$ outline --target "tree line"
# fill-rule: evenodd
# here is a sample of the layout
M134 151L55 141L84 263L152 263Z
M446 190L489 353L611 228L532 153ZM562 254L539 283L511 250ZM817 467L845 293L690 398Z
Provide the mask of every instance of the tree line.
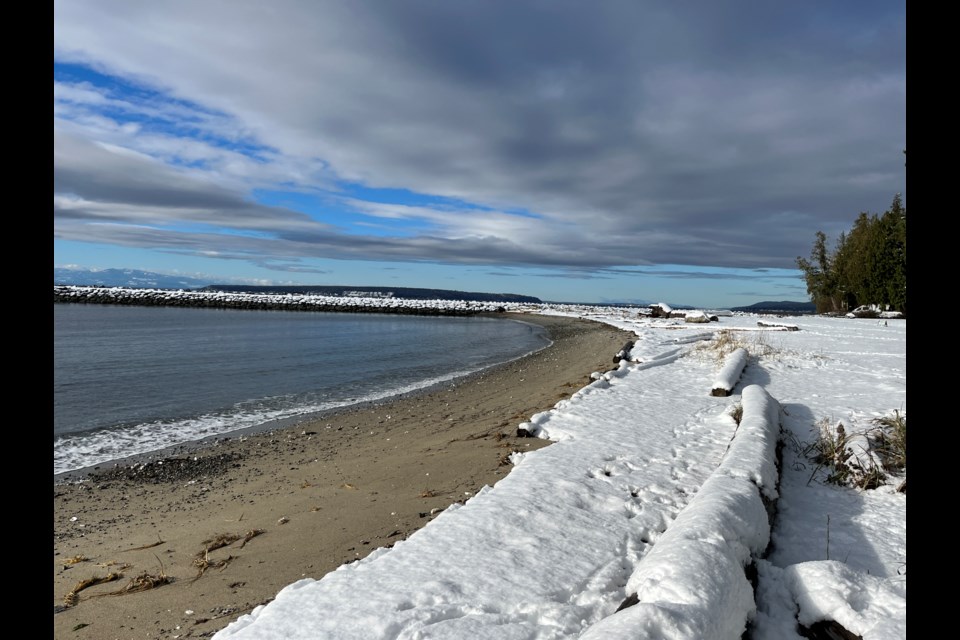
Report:
M828 248L826 235L818 230L809 259L798 257L797 264L806 282L808 293L818 313L844 313L862 305L875 304L906 313L906 210L903 206L901 196L897 194L888 210L881 214L860 213L849 232L841 233L832 250Z

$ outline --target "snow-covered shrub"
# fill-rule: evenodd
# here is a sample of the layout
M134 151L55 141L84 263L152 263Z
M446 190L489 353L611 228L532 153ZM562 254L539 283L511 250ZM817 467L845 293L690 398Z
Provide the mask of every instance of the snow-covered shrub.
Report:
M827 471L826 483L858 487L864 489L873 489L885 484L886 476L875 454L871 452L868 438L859 434L849 434L841 422L832 427L831 421L825 418L818 423L818 437L808 449L811 459L818 464L811 476L811 481L822 468Z

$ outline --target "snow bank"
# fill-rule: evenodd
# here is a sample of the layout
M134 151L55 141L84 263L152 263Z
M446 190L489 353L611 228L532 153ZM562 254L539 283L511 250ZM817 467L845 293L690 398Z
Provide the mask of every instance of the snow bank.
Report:
M799 607L798 621L806 627L818 621L836 621L849 631L868 639L891 640L906 637L906 590L891 580L871 576L857 571L845 564L837 561L814 561L792 565L784 570L784 578Z
M215 636L219 638L264 640L302 638L444 638L557 640L576 636L611 615L627 595L625 587L644 554L655 548L678 514L697 496L731 502L728 510L747 513L746 521L731 525L739 531L754 528L748 522L765 516L762 507L754 513L744 512L754 498L746 491L727 498L728 485L742 484L755 494L757 489L744 479L719 477L716 490L703 492L702 485L718 469L736 429L726 401L703 393L703 386L712 374L712 364L700 358L682 358L677 343L656 338L641 343L645 364L623 362L553 408L529 418L540 436L557 440L554 445L524 455L508 475L458 508L449 509L407 539L315 580L301 581L282 590L273 601L236 620ZM701 547L700 563L724 576L735 570L742 580L742 558L764 541L738 533L726 568L705 556L710 547ZM728 594L724 606L748 608L750 591ZM700 526L720 531L714 521Z
M775 461L775 448L779 430L779 405L764 389L753 384L743 392L743 419L729 449L720 465L640 563L628 582L626 591L636 594L637 603L593 625L582 637L587 640L626 638L654 638L685 640L690 638L739 639L756 612L753 589L743 570L765 551L770 539L770 523L760 491L769 497L776 497L777 472Z
M763 602L753 634L754 640L804 640L797 632L798 624L808 628L818 623L835 622L848 631L866 640L901 640L906 637L906 591L905 576L883 577L871 575L838 561L825 560L798 563L782 569L764 560L757 564L761 581L758 590L758 602Z
M711 337L695 326L657 321L619 309L546 305L530 312L595 319L637 333L631 360L614 371L594 374L592 383L525 423L556 444L515 458L516 468L493 488L449 510L406 540L316 580L299 581L217 634L217 638L266 640L300 638L446 638L550 640L565 638L739 638L748 624L752 640L798 640L798 613L806 623L833 619L869 640L905 637L906 496L892 489L858 492L813 482L801 451L787 447L779 486L774 459L779 422L800 440L824 415L861 425L906 405L906 321L883 324L822 317L796 318L801 330L776 332L776 356L744 372L741 424L737 427L729 415L729 401L702 392L716 371L704 358L689 358L687 346ZM737 315L726 324L758 332L757 317ZM777 523L771 535L764 505L777 495ZM756 592L751 591L743 569L752 561L758 576ZM769 536L774 540L768 560L756 559ZM843 558L844 566L823 562L825 557ZM638 604L616 610L632 594Z
M738 381L747 362L748 354L744 348L738 348L726 357L723 365L711 387L711 394L715 396L729 396Z

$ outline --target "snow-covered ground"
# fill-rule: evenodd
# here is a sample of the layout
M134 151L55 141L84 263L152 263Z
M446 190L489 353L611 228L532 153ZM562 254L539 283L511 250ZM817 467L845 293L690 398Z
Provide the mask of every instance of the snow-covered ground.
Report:
M215 638L492 638L740 638L748 629L751 639L800 639L799 626L831 619L864 639L906 637L906 495L895 490L905 479L905 471L870 491L826 483L827 471L812 460L810 447L823 427L842 423L854 450L867 441L858 435L875 428L874 419L906 413L906 321L796 317L784 322L739 314L706 324L640 317L632 310L539 305L532 312L587 317L633 331L637 337L628 359L546 413L532 415L524 428L557 443L535 452L514 455L515 469L499 483L450 508L406 540L332 572L320 580L301 580L282 590L272 602L235 621ZM750 354L730 397L711 396L712 387L733 369L727 356L740 346ZM774 463L778 439L783 445L779 477Z

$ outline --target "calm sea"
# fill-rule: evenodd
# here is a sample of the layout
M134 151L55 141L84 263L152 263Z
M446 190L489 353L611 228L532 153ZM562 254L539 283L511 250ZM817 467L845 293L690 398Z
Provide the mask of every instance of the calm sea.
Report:
M228 310L71 304L54 304L54 474L73 470L216 435L424 388L542 348L549 342L541 328L519 322L489 318L430 317L391 315Z

